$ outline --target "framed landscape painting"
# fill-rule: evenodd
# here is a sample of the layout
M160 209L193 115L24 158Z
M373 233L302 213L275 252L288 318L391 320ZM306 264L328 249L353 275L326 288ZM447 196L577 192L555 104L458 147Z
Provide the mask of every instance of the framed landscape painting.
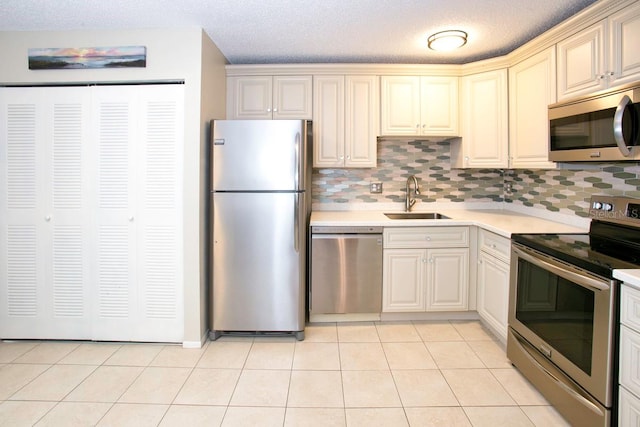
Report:
M146 67L146 47L142 46L123 46L121 47L98 47L76 48L30 48L28 51L28 57L29 69L33 70L68 69L88 69L111 68L131 68Z

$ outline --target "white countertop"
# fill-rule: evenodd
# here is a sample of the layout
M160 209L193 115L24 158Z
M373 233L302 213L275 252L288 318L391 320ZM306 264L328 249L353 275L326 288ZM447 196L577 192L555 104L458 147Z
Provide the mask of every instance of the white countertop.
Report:
M640 289L640 269L618 269L613 272L614 278L621 280L628 284L633 286L638 289Z
M579 225L571 225L507 210L495 209L482 210L462 209L441 209L437 208L432 211L448 216L450 219L427 220L423 219L411 219L393 220L386 217L383 211L364 210L352 211L312 211L310 226L373 226L396 227L436 226L469 225L478 226L508 238L513 234L520 233L584 233L588 231L583 222L577 221Z

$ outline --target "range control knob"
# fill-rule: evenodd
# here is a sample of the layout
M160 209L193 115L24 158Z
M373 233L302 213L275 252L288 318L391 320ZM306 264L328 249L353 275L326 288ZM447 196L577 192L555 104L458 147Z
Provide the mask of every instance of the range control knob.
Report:
M608 203L604 203L602 207L603 210L606 211L612 211L614 206Z
M592 207L594 208L592 209L600 210L602 207L602 203L600 202L594 202Z

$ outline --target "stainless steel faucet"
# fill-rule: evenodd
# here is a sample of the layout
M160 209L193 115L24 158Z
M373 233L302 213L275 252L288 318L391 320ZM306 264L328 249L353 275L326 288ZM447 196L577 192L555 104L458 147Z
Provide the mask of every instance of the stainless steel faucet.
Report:
M414 174L407 178L406 184L406 188L405 211L409 213L411 209L416 202L416 200L411 198L410 189L410 183L412 179L414 184L414 189L415 195L419 195L420 193L418 184L417 179Z

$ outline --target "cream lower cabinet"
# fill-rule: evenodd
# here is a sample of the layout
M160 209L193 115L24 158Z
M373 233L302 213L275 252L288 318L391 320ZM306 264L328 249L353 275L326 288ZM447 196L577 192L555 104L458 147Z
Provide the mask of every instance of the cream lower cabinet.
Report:
M619 374L619 413L618 426L640 426L640 306L640 290L624 283L621 287L620 337Z
M510 239L506 238L480 228L478 238L479 246L477 284L477 311L480 316L497 335L506 343L507 334L509 282L510 278Z
M401 228L386 228L384 232L383 273L383 312L464 311L468 310L469 276L469 227L403 227Z
M497 335L506 343L507 333L509 281L510 268L509 264L510 256L510 240L480 228L479 233L479 245L477 287L477 310L479 315Z

